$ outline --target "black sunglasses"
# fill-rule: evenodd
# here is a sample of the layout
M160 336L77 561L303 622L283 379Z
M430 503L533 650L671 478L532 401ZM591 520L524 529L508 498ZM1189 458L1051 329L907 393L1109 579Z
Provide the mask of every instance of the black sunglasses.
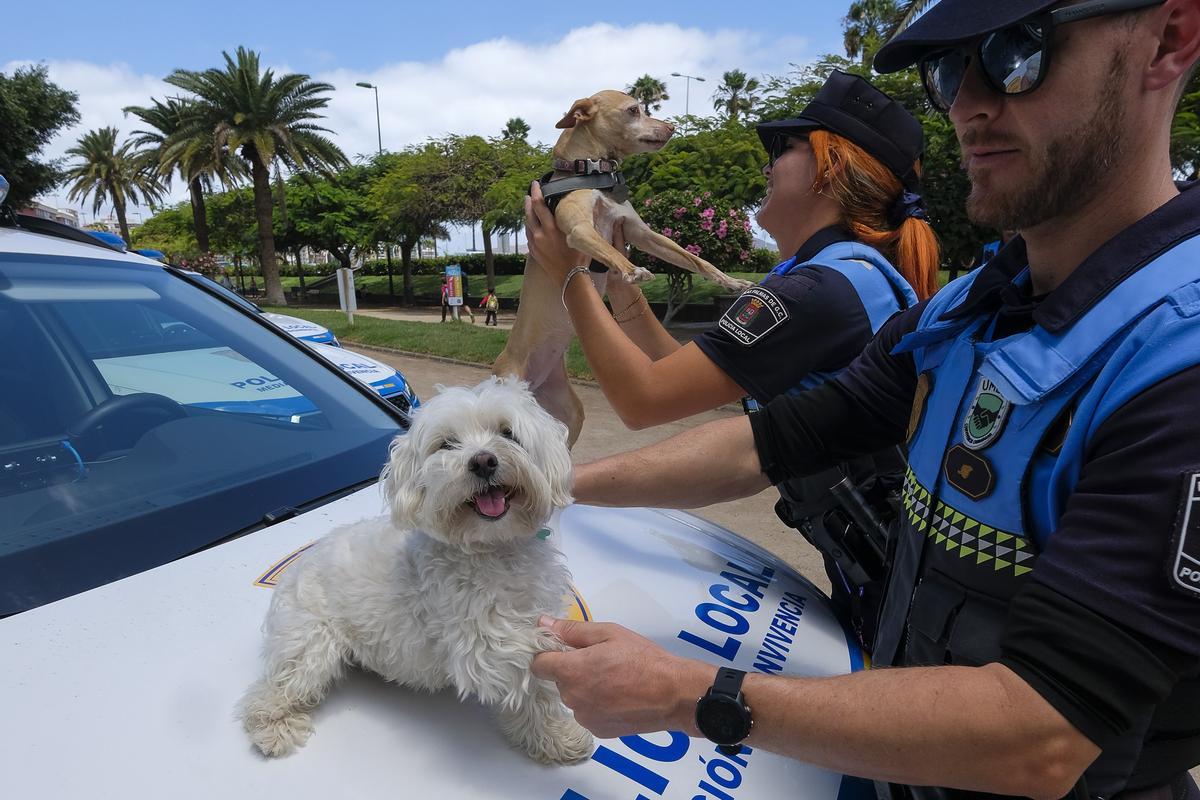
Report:
M807 135L803 134L789 133L781 133L775 135L771 140L771 144L768 150L768 165L773 166L777 159L794 146L798 140L803 141L807 141Z
M960 89L973 59L977 63L988 87L1002 95L1015 96L1031 92L1041 85L1049 71L1054 29L1062 25L1090 18L1126 12L1162 4L1166 0L1089 0L1041 14L986 35L966 46L936 52L922 58L919 65L922 80L931 104L940 111L948 112Z

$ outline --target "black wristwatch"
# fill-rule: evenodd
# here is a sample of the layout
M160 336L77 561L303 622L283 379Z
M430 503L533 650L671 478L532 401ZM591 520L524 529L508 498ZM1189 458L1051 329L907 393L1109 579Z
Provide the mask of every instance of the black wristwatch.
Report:
M746 672L729 668L719 668L714 683L707 693L698 700L696 710L696 723L702 734L708 739L719 745L720 751L726 755L737 755L741 750L741 743L749 734L753 726L750 706L745 703L741 688Z

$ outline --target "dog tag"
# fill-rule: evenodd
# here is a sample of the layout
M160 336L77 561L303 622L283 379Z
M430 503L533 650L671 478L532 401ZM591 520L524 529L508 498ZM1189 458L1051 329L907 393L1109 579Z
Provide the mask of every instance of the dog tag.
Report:
M611 199L615 202L619 204L626 202L628 199L629 194L627 185L623 183L616 184L610 192Z

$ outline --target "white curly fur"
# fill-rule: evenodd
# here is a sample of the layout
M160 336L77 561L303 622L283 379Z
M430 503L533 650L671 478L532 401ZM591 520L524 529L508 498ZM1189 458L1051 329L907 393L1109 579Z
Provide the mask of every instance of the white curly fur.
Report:
M417 412L411 431L393 441L381 488L392 515L336 529L313 546L281 577L265 622L265 673L244 695L238 711L252 742L267 756L284 756L305 743L313 729L310 713L348 665L359 665L397 683L430 692L450 687L495 708L502 731L514 745L542 763L566 763L589 757L594 741L562 705L554 684L534 678L529 669L534 654L564 646L535 624L540 613L560 613L571 579L558 550L535 535L556 508L570 504L571 470L565 427L538 406L523 382L493 378L475 387L444 389ZM486 519L471 506L471 499L491 484L511 489L508 512L499 519ZM484 451L496 455L496 473L486 480L470 470L471 458Z

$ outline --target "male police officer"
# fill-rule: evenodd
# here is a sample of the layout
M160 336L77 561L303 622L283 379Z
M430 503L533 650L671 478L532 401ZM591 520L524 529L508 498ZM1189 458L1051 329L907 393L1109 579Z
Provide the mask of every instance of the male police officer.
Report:
M579 468L575 496L583 502L694 507L750 494L787 476L807 474L847 456L907 440L910 467L874 661L899 668L824 679L794 679L721 670L676 657L617 625L552 622L575 651L538 655L534 673L554 680L579 721L603 737L672 727L734 746L742 740L826 767L901 785L916 797L964 795L964 790L1054 798L1068 794L1162 800L1199 794L1185 771L1200 760L1200 413L1200 191L1173 184L1168 151L1173 108L1200 52L1200 0L1090 0L1064 5L1038 0L942 0L877 55L876 68L891 71L918 62L931 100L951 115L973 186L968 208L977 223L1021 232L989 265L952 283L928 302L891 318L859 360L837 379L798 397L777 399L757 414L705 426L654 447Z

